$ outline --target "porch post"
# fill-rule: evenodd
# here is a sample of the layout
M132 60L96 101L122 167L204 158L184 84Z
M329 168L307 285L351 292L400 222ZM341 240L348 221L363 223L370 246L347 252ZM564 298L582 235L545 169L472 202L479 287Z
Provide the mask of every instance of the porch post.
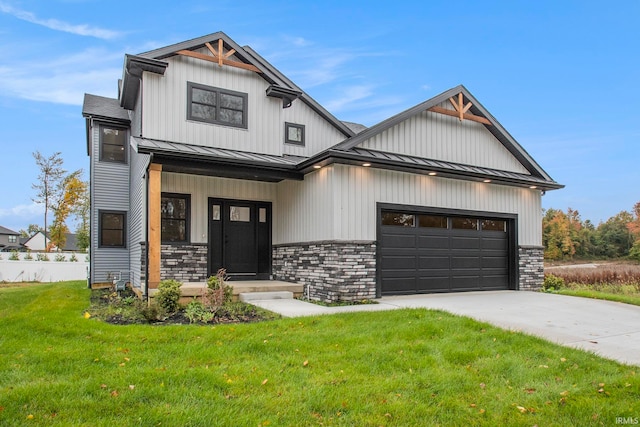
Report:
M161 279L160 275L161 253L161 180L162 164L151 163L149 166L149 179L148 222L149 226L148 235L148 284L150 289L157 289L159 283Z

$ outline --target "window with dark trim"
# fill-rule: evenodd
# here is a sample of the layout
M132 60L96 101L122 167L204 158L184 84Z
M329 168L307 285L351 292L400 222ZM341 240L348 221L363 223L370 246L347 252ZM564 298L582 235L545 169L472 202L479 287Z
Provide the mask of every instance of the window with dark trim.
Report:
M383 212L381 224L387 226L414 227L415 223L415 216L412 214L408 214L396 212Z
M190 217L190 194L161 193L161 239L163 242L178 243L189 243Z
M126 248L126 212L120 211L99 211L99 247L105 247Z
M104 161L126 163L127 161L126 143L127 139L127 130L123 128L112 127L102 125L104 126L100 126L100 160Z
M17 236L13 235L9 235L8 238L8 243L17 243Z
M243 128L247 128L247 113L248 95L244 93L187 82L188 105L187 118L191 120L237 127Z
M285 122L285 143L293 144L298 145L305 146L305 126L300 124Z

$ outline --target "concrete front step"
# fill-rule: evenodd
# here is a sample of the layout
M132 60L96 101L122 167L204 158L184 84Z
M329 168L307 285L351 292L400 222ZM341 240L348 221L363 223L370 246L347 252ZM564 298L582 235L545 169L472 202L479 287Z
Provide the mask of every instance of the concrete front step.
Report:
M249 280L247 281L227 281L226 284L233 287L233 292L234 300L238 300L240 294L262 293L283 292L288 292L292 294L292 297L299 297L303 295L304 289L304 285L280 281L260 280ZM206 282L185 282L181 288L181 302L185 303L191 300L195 297L200 298L206 290L207 286ZM157 292L157 289L149 289L149 296L154 297Z
M272 291L270 292L261 292L241 293L238 295L238 299L243 302L247 302L267 300L293 299L293 292L287 291Z

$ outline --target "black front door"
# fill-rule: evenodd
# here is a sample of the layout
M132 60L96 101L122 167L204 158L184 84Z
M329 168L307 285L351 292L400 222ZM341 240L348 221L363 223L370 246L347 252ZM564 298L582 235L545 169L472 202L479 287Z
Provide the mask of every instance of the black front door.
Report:
M251 279L269 279L271 271L271 203L211 198L209 202L209 274L214 275L219 268L226 268L228 276Z

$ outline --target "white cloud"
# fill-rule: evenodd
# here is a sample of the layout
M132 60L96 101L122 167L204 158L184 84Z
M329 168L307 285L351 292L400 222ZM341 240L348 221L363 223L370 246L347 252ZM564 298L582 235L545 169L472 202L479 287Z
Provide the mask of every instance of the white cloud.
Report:
M30 204L23 204L8 208L0 208L0 219L4 219L12 217L23 219L31 218L35 216L43 215L44 211L43 205L37 204L35 202Z
M30 12L15 8L12 6L0 1L0 12L6 13L24 21L45 27L53 30L60 31L83 36L88 36L107 40L119 37L123 33L116 31L95 27L85 24L74 25L55 19L43 19L36 17L36 15Z
M90 49L76 54L48 61L39 60L31 62L14 63L0 67L0 92L12 96L30 100L75 105L82 105L84 92L100 95L115 97L117 93L116 83L122 72L121 66L123 55L106 52L94 49Z
M338 112L343 110L352 103L365 99L373 95L373 90L371 86L365 85L355 86L349 87L341 91L342 95L338 98L325 102L325 107L330 111Z

